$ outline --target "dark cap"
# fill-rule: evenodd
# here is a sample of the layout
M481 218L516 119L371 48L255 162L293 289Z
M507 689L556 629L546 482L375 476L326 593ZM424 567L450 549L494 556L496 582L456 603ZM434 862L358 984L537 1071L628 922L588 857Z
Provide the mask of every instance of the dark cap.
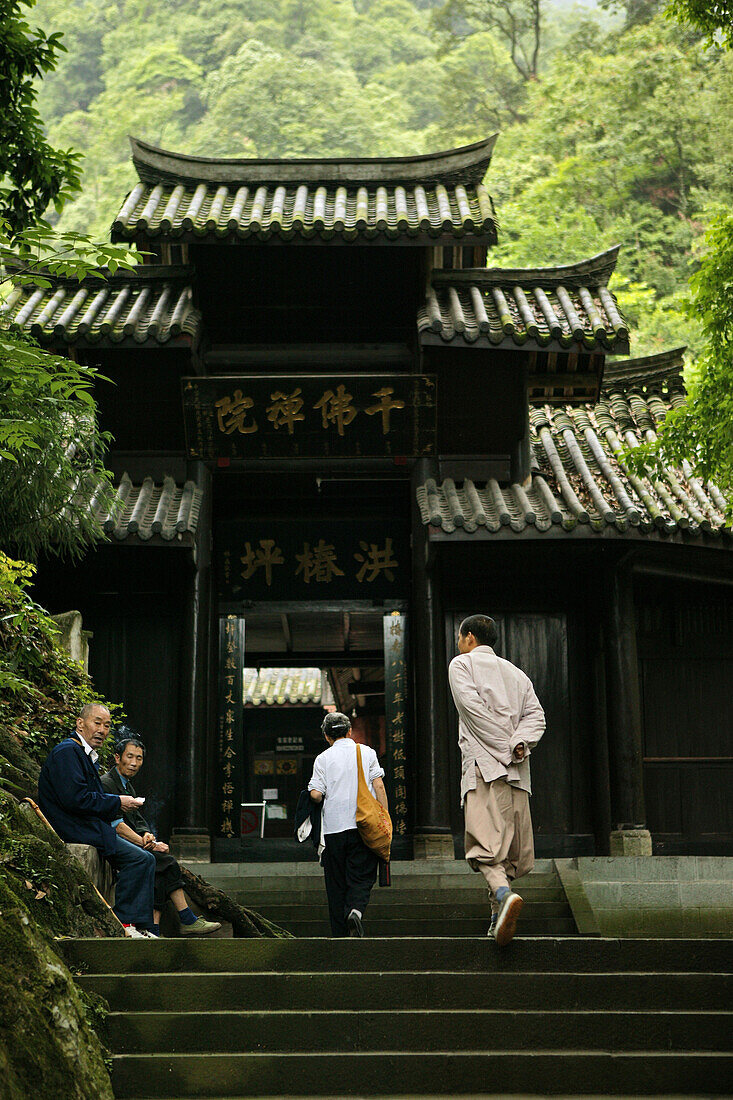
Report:
M334 740L347 735L351 728L351 723L349 719L345 714L338 712L326 713L321 728L322 733Z

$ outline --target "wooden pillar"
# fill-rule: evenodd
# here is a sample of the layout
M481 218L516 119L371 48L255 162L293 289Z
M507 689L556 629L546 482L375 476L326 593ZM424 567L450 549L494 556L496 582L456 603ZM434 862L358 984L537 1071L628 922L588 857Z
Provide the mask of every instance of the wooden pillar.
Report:
M651 838L647 829L643 783L643 734L632 576L630 565L619 565L608 570L605 580L604 633L610 791L611 803L611 824L610 855L651 855Z
M212 596L211 545L211 474L203 462L190 462L186 473L202 494L196 537L194 566L185 595L180 682L176 780L175 825L172 836L172 850L182 858L210 858L209 823L211 812L207 796L209 745L209 662Z
M412 482L412 567L411 650L414 675L414 707L416 796L415 807L414 852L416 858L454 858L454 852L450 821L450 781L447 708L447 663L445 649L445 635L440 595L430 560L427 528L422 522L416 500L416 487L437 474L436 464L421 458L415 465Z

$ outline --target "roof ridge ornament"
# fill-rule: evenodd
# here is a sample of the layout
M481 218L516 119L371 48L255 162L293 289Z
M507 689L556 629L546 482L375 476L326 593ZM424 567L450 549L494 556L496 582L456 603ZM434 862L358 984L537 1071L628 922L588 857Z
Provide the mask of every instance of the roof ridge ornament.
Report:
M232 186L265 184L318 183L338 186L374 184L425 183L445 183L474 186L482 182L489 166L498 134L477 142L453 149L412 156L364 158L214 158L178 153L156 147L129 135L133 162L141 182L151 184L162 183L195 186L199 184Z

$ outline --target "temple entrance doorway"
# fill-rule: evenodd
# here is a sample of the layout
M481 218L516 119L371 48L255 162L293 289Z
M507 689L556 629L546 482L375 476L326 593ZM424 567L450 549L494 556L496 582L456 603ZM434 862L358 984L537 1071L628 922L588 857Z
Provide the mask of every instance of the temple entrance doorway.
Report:
M351 717L354 740L375 748L382 762L399 845L407 847L409 785L406 645L407 619L403 606L376 607L364 604L256 604L220 618L220 682L216 773L217 797L214 852L218 860L267 862L313 859L312 847L294 840L294 816L299 794L308 785L315 757L326 747L320 726L328 710L339 710Z

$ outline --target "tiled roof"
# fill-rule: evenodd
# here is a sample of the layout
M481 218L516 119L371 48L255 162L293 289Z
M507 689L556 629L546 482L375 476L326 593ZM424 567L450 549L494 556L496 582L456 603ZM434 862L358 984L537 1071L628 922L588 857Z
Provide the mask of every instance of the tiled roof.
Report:
M469 269L433 272L426 299L418 314L418 328L422 343L514 347L560 351L589 351L597 349L615 353L627 353L629 330L607 285L615 266L618 251L618 246L581 263L546 269Z
M533 457L530 485L499 485L496 480L480 483L467 480L458 485L448 478L439 485L431 478L416 490L423 522L451 534L459 528L471 533L483 528L489 533L561 530L592 535L610 530L662 536L683 532L689 535L731 536L724 519L726 503L718 487L695 478L687 461L679 471L666 467L662 477L651 472L643 479L627 471L620 457L621 448L655 438L655 428L669 409L685 401L680 388L662 394L663 383L643 393L641 383L622 389L620 383L609 384L600 401L575 408L535 405L529 408ZM633 369L643 378L642 360L633 360ZM613 368L620 378L628 364Z
M30 285L15 288L0 308L0 320L18 325L28 330L41 343L91 344L132 342L165 344L180 338L189 343L194 341L199 331L200 313L193 307L188 268L145 266L133 272L120 273L103 279L88 277L83 282L53 277L49 288Z
M492 201L482 182L491 158L495 137L470 146L425 156L396 158L337 160L214 159L174 154L131 139L133 159L140 181L126 199L112 226L113 239L210 238L272 239L384 240L422 241L449 238L466 238L473 243L496 243L496 224Z
M244 669L244 703L252 706L267 705L318 705L321 701L322 683L321 670L317 668L278 668Z
M152 477L146 477L140 485L134 485L128 474L124 473L114 490L114 500L107 506L106 482L101 482L91 490L88 485L77 489L74 500L75 505L87 504L88 511L97 517L105 532L114 540L122 542L127 540L147 542L155 538L173 544L192 545L198 522L202 494L193 481L186 481L183 486L178 486L172 477L166 477L157 485Z
M606 361L603 376L602 391L606 393L618 391L623 392L634 390L642 393L649 392L669 393L676 392L684 393L684 380L683 375L685 347L679 347L652 356L616 361L610 359Z

